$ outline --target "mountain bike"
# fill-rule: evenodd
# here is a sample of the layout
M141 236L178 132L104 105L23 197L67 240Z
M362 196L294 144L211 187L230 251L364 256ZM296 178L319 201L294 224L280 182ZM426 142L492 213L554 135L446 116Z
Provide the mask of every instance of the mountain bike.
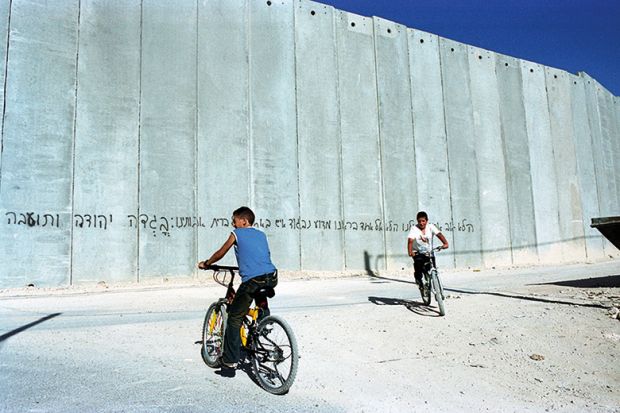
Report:
M250 308L242 323L240 331L242 350L256 380L263 389L273 394L281 395L287 393L295 380L298 366L298 352L296 339L291 328L285 320L275 315L262 316L263 309L256 305ZM233 282L239 267L211 265L204 269L213 271L213 278L219 284L228 288L226 296L211 304L206 313L203 325L201 354L205 363L210 367L215 368L220 367L227 322L227 308L231 303L234 296ZM256 302L257 297L273 297L274 293L273 288L267 287L257 290L253 296Z
M431 295L435 295L434 296L439 308L439 314L442 316L446 315L444 302L445 298L444 291L435 262L435 252L441 250L441 246L432 249L428 252L420 254L426 255L429 259L424 266L422 281L422 285L419 286L423 302L426 305L430 305L431 301Z

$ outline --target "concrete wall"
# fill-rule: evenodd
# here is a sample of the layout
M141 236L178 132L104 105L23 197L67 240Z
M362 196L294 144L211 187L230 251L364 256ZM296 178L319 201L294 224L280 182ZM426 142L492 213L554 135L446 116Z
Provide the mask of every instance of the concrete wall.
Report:
M274 262L283 270L412 271L405 249L407 234L419 209L426 210L452 245L438 260L441 267L472 268L596 261L619 255L617 250L589 226L591 217L620 214L620 102L588 74L577 75L473 47L378 18L359 16L308 0L186 0L174 2L159 0L74 0L51 4L44 1L11 0L0 4L0 40L2 129L0 167L0 287L52 286L101 281L131 281L195 275L195 261L207 257L230 233L230 212L241 205L250 205L257 214L256 226L269 234Z

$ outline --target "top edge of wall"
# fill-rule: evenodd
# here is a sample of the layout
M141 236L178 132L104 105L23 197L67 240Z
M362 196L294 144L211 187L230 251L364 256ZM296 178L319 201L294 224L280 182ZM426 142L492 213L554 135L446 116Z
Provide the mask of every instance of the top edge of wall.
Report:
M368 20L379 21L383 24L387 24L388 23L403 27L407 31L419 32L428 35L436 36L439 40L444 42L448 41L457 44L461 44L470 47L474 47L481 50L485 50L496 54L497 60L506 63L514 62L512 59L525 63L529 67L542 67L542 71L548 68L572 74L570 72L557 68L517 57L504 54L476 46L463 43L456 40L450 39L437 34L409 27L403 25L381 17L373 16L372 18L334 8L334 11L350 17L348 19L355 18L365 22ZM311 3L325 5L321 3L309 0L294 0L297 2ZM597 86L603 89L616 97L597 81L596 82ZM578 71L576 75L581 76L582 71ZM593 78L589 77L590 79L594 80Z

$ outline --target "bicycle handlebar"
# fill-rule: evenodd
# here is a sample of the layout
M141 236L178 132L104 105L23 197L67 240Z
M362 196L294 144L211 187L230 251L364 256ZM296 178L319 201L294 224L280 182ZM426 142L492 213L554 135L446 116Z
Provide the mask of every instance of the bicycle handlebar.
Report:
M239 270L239 267L233 266L210 265L209 265L204 268L204 270L221 271L229 271L233 272Z

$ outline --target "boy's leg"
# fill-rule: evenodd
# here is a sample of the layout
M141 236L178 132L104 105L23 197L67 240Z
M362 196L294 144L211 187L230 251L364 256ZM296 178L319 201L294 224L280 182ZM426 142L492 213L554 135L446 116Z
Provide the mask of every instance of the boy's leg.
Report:
M241 345L240 330L241 324L243 319L247 313L252 301L251 293L248 289L248 283L242 283L237 290L234 300L228 309L228 322L225 334L224 345L224 350L222 360L225 364L233 364L238 362L240 357L240 349Z
M416 283L421 286L422 284L422 276L424 269L425 259L426 257L421 255L417 255L415 256L414 257L414 274Z

